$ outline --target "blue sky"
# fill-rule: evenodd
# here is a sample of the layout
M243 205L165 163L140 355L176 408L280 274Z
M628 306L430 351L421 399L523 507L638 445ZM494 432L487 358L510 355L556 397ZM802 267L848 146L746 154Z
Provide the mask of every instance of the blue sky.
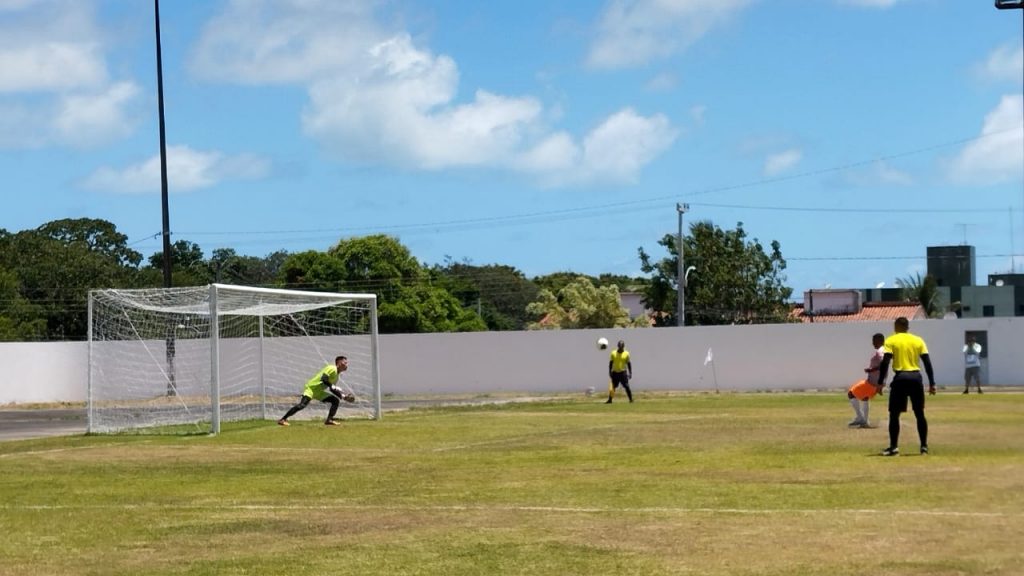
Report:
M709 220L728 230L741 221L752 238L780 242L797 300L808 287L871 287L924 271L926 246L968 243L977 247L979 283L991 272L1024 271L1024 11L997 11L989 0L527 0L514 2L307 0L164 1L161 10L172 239L197 242L207 254L222 246L260 257L276 250L326 249L342 238L380 232L396 236L425 264L455 259L512 265L531 276L561 271L639 275L638 246L661 258L660 237L677 229L676 201L691 204L685 221ZM0 227L19 232L62 217L111 220L146 257L160 249L160 197L152 2L130 0L0 0Z

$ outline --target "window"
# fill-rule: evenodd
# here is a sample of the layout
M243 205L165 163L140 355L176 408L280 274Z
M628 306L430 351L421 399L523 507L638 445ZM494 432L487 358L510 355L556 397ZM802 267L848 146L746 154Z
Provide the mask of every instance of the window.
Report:
M983 305L983 317L994 317L994 306L992 305Z
M1017 310L1016 316L1024 316L1024 304L1019 304Z

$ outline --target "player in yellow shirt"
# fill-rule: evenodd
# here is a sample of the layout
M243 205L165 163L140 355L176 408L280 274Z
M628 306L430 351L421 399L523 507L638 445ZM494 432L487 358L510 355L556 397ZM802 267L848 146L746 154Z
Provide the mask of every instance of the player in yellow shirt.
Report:
M895 320L895 333L884 340L884 355L879 368L879 384L884 385L888 369L891 363L895 375L890 385L889 406L889 427L890 445L881 454L885 456L895 456L899 454L898 444L900 429L900 414L906 411L908 398L915 416L920 442L920 454L928 454L928 445L927 441L928 427L925 415L925 398L919 363L923 364L929 381L929 394L935 395L935 383L933 370L926 344L923 339L909 332L909 320L903 316Z
M340 424L334 419L340 405L339 399L350 403L355 401L355 397L350 393L345 393L340 387L336 386L340 380L340 374L348 369L348 359L344 356L336 356L334 365L328 365L323 368L306 383L303 393L298 403L293 406L277 423L282 426L290 425L287 419L303 409L314 399L330 404L329 413L324 425L333 426Z
M626 350L624 341L620 340L617 344L617 349L611 352L609 363L609 375L610 379L609 390L609 395L606 403L612 403L615 390L620 384L623 387L627 394L630 403L634 402L628 380L632 379L632 368L629 350Z

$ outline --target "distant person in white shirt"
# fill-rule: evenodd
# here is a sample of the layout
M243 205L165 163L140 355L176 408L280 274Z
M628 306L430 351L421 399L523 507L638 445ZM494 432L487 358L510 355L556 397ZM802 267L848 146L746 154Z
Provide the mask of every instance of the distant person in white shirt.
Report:
M979 394L983 393L981 387L980 378L982 346L976 342L975 336L968 334L963 350L965 365L965 388L962 394L968 394L971 381L974 380Z

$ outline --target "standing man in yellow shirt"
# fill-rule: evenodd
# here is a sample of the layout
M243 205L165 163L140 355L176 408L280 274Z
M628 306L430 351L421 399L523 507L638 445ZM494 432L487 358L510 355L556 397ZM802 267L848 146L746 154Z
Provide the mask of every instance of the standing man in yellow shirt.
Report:
M934 395L936 390L933 370L926 344L922 338L909 333L909 320L903 316L895 320L895 333L884 340L884 355L879 368L879 384L884 385L890 363L895 374L890 386L889 405L889 426L890 446L881 452L883 456L895 456L899 454L898 443L900 431L900 414L906 411L908 398L916 419L921 454L928 454L928 445L927 441L928 427L924 412L925 402L922 377L918 360L923 364L929 381L929 394Z
M625 389L630 403L634 402L628 380L632 379L632 368L629 351L626 350L624 341L618 341L616 350L612 351L610 355L609 370L610 383L609 388L609 396L606 403L612 403L614 395L615 389L620 385Z

